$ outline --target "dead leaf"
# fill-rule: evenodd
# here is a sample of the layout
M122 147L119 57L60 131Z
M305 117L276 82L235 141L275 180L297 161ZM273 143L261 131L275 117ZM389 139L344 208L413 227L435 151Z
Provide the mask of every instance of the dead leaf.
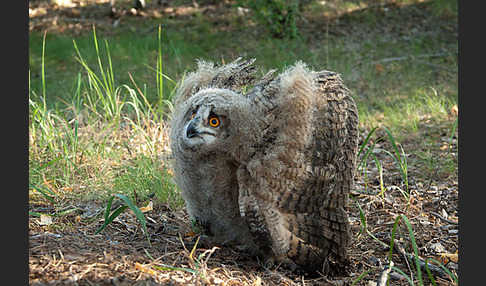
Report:
M150 268L143 265L137 262L135 264L135 268L140 271L151 275L156 275L156 272Z
M54 0L53 2L58 5L58 6L63 7L71 8L76 6L76 4L75 4L70 0Z
M453 115L457 116L458 114L458 107L457 105L453 105L451 108L451 110L450 110Z
M456 253L439 253L441 257L441 258L444 262L446 258L447 259L454 262L455 263L459 262L458 261L458 253L456 250Z
M445 209L442 208L441 213L442 211L442 215L446 220L449 216Z
M40 7L33 9L29 8L29 17L32 18L45 15L46 13L47 15L47 10L44 8Z
M174 174L173 170L169 168L168 170L167 168L167 174L171 175L169 176L174 176Z
M192 231L188 232L183 235L186 237L192 237L196 236L196 233Z
M143 213L150 211L154 210L153 209L153 203L151 200L147 205L147 206L139 208L141 209L139 210Z
M382 73L384 70L384 66L378 63L378 64L375 65L375 70L376 68L377 73Z
M433 243L429 248L436 253L444 253L444 251L446 251L445 247L439 242L435 243Z
M46 179L44 173L43 175L43 182L46 187L51 191L57 194L57 192L56 192L54 187L52 186L50 181Z
M42 225L49 225L53 223L53 220L51 216L43 214L42 215L41 213L40 218L39 224Z
M72 192L73 190L73 188L71 187L63 187L62 189L63 191L67 191Z
M441 145L440 150L444 151L449 149L449 144L445 143L446 144Z
M162 18L162 15L159 11L155 10L154 9L152 16L152 17L157 18Z

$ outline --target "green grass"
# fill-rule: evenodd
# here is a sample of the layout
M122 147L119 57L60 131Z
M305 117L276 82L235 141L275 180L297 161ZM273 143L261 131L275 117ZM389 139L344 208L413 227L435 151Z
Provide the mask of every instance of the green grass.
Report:
M130 198L122 194L114 194L108 201L105 209L104 218L104 222L102 226L98 228L98 230L94 233L97 234L103 230L109 224L119 215L127 208L130 208L135 214L137 219L142 226L144 233L146 236L149 245L151 246L150 238L148 232L147 233L146 221L145 217L140 209L135 204ZM111 213L111 209L112 203L115 197L116 197L122 200L124 204L112 212Z
M142 200L150 196L155 196L156 199L160 201L168 202L173 209L178 209L184 204L178 193L173 191L176 187L166 169L164 169L160 161L154 159L149 157L142 157L136 159L132 164L126 165L123 169L119 171L113 182L114 184L113 190L115 190L120 193L131 194L135 189L137 192L137 196Z
M47 54L45 49L47 41L45 36L42 44L40 93L31 87L29 95L29 178L33 194L39 193L53 204L52 194L60 193L69 196L69 189L73 195L87 199L97 198L102 199L114 193L131 195L136 189L141 197L146 197L151 193L155 194L159 200L175 208L181 207L182 203L177 189L168 173L169 161L159 161L160 149L167 145L167 128L161 116L155 116L156 104L152 105L131 77L133 85L116 83L109 41L103 41L104 52L102 52L94 29L92 37L97 61L88 63L75 39L73 45L78 63L84 69L77 73L73 96L62 101L63 105L46 103L50 89L45 75ZM158 80L162 81L162 60L154 69ZM163 97L165 92L158 90L159 103L165 106L168 99ZM159 82L160 89L164 82ZM90 191L83 192L84 188Z

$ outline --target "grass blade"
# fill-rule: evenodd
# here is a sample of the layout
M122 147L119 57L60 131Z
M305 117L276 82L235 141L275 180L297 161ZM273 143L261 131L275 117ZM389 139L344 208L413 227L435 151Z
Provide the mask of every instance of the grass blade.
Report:
M114 199L114 195L113 197L112 195L108 201L105 211L104 216L105 221L107 221L108 220L111 209L112 203Z
M110 93L113 93L114 89L115 91L114 84L115 83L113 70L112 63L109 46L108 42L105 38L105 46L107 55L108 65L107 73L108 75L108 81Z
M39 217L43 214L38 212L33 212L29 211L29 216L32 216Z
M144 115L148 118L154 113L151 105L144 94L140 89L133 78L130 72L128 72L129 77L133 84L134 84L135 88L138 92L140 95L140 96L144 101L144 106L143 104L144 109L143 111ZM137 99L137 98L136 94L134 98L132 95L132 98ZM141 102L138 106L142 106ZM129 87L125 85L128 90ZM138 102L140 102L139 99Z
M421 286L422 284L423 286L423 281L422 276L419 259L418 250L414 235L413 230L410 223L408 219L405 215L402 214L395 219L395 222L393 226L391 239L389 257L389 261L392 261L392 254L393 254L395 234L396 234L398 223L402 220L403 220L408 230L412 246L414 253L414 257L416 268L418 280Z
M87 73L88 77L88 81L90 89L94 89L98 95L98 98L102 101L103 105L105 105L104 98L101 94L101 90L100 86L102 86L102 82L92 69L90 68L85 60L82 56L78 48L76 41L73 38L73 45L75 50L77 54L76 60L80 63ZM96 102L92 102L91 97L92 96L87 96L87 98L93 111L96 112Z
M374 149L376 142L374 142L366 151L362 158L361 159L358 166L358 170L365 166L367 162L367 160L369 156Z
M393 149L395 152L396 157L401 161L401 157L397 146L396 141L391 132L388 128L384 127L383 128L384 130L387 134L393 147Z
M368 143L368 142L370 139L372 135L378 127L374 127L368 134L367 136L361 145L359 150L357 154L357 158L359 158L359 157L362 152L364 148Z
M358 235L359 235L364 231L373 239L384 247L386 248L389 247L388 245L380 240L372 233L367 229L366 217L365 217L363 209L361 207L357 201L355 201L360 213L360 219L363 226Z
M160 104L164 98L163 93L163 69L162 62L162 46L161 39L162 39L161 35L162 31L161 26L159 23L158 32L158 47L157 68L156 80L157 84L158 90Z
M352 282L351 286L356 285L356 283L357 283L363 279L366 275L368 275L371 270L372 269L370 269L366 271L361 274Z
M41 73L42 91L42 95L44 98L45 100L46 96L46 92L45 75L45 42L47 31L47 29L44 33L42 45L41 67ZM44 110L46 110L46 109L44 105Z
M433 285L436 286L436 283L434 278L428 266L428 262L429 258L428 257L425 261L425 269L430 280Z
M140 223L142 226L144 232L150 245L151 245L146 225L146 221L145 217L141 211L132 201L132 200L125 195L121 194L114 194L114 196L116 196L124 201L127 206L135 213L137 219Z
M58 157L44 164L39 167L40 170L44 169L52 165L58 161L62 159L62 157Z
M392 269L402 275L403 277L407 279L408 283L412 286L414 286L413 282L410 277L403 272L403 271L398 268L394 266L392 266ZM423 284L424 283L420 284L423 285Z
M123 206L121 206L117 209L106 219L105 218L104 224L94 233L97 234L100 232L109 224L120 214L128 207L125 205ZM107 209L109 210L108 207Z
M410 201L410 195L408 191L408 181L406 171L405 174L402 170L400 163L396 157L390 152L388 150L384 150L383 148L383 151L389 155L394 159L396 163L399 167L399 171L403 181L404 181L406 189L406 191L404 191L399 187L397 186L399 190L405 198L406 200Z
M379 174L379 178L380 188L381 192L380 193L381 197L384 198L384 194L385 190L383 179L383 169L381 164L378 158L373 154L372 155L373 159L377 168L378 168Z
M152 265L152 267L160 271L184 271L192 274L196 274L199 273L195 270L188 268L177 267L163 264L159 265Z
M362 234L363 232L367 230L367 225L366 218L364 214L364 212L359 203L356 200L356 204L359 210L360 219L361 221L362 227L359 232L358 235L358 236Z
M385 132L387 133L389 140L393 147L394 155L391 156L395 159L395 160L399 168L400 173L405 184L407 193L408 193L408 180L406 156L401 156L401 154L395 139L389 129L385 127L383 127ZM403 149L401 149L401 150L404 155ZM388 154L392 154L391 153L387 151Z
M98 43L96 33L95 27L93 24L93 36L95 48L96 53L98 62L99 68L104 85L103 83L102 87L104 88L105 92L107 95L111 93L112 92L109 88L109 84L108 84L107 80L103 67L101 60Z
M453 279L455 283L458 283L458 279L456 275L455 275L450 271L441 263L435 259L431 258L426 259L436 263L439 267L441 267L444 271L445 272Z
M39 192L40 193L47 199L52 203L55 203L54 196L55 198L56 194L50 190L48 189L43 188L32 184L29 184L31 188ZM52 196L48 194L48 193L52 194Z

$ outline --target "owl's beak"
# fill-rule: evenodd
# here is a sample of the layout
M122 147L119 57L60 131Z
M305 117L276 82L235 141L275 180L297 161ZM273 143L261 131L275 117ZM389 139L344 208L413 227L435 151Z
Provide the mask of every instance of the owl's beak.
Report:
M187 138L191 138L197 136L198 134L198 132L195 127L194 121L195 120L191 121L187 127L186 132L186 134Z

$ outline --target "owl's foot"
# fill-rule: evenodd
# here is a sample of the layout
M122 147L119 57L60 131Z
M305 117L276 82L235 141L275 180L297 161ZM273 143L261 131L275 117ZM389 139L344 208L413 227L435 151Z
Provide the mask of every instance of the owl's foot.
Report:
M248 254L249 256L256 257L264 257L264 253L260 250L256 244L252 243L247 243L249 244L240 244L235 246L236 249L241 252Z
M185 244L187 249L191 249L195 246L202 248L210 248L215 246L224 247L230 247L235 249L240 252L247 254L254 257L263 257L264 255L263 253L255 243L251 242L239 243L234 240L228 240L222 241L217 239L213 236L209 236L204 234L197 237L195 237L189 242Z
M184 244L186 248L190 250L194 248L195 247L205 248L209 248L213 246L215 246L213 241L211 237L206 235L200 235L198 236L194 236L191 241L187 242Z
M281 267L289 270L297 274L302 274L305 272L304 271L301 266L300 266L290 259L288 258L283 258L278 259L274 256L270 256L265 259L262 266L267 269L274 268L279 268Z
M325 272L324 274L331 277L340 276L348 276L350 272L350 267L351 263L350 263L349 259L345 259L342 261L327 260L326 266L324 270Z

